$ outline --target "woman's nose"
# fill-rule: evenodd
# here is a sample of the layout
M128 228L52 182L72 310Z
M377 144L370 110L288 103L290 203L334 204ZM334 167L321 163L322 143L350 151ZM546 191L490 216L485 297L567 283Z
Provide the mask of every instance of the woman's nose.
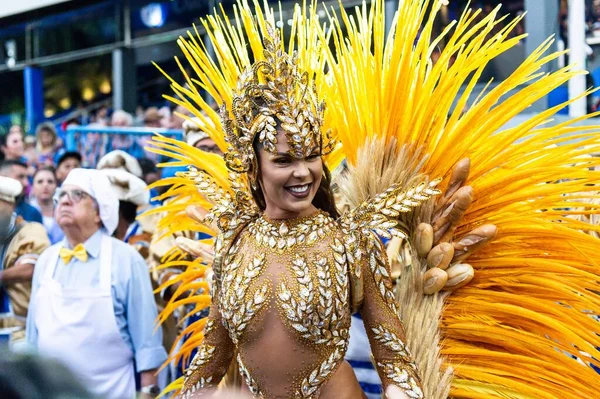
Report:
M294 169L293 176L299 178L305 177L309 175L311 173L310 172L304 160L298 160Z

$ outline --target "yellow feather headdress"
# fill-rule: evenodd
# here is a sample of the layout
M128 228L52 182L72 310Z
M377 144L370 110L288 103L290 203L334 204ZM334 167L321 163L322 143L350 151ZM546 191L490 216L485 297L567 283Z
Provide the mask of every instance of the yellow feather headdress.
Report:
M228 167L237 173L251 172L251 182L256 179L257 168L253 145L256 137L267 152L277 154L277 128L279 125L286 135L290 155L296 158L309 157L313 151L318 150L325 156L331 152L335 144L331 139L329 131L321 133L324 109L324 103L317 101L315 83L310 81L308 72L298 71L296 56L291 57L281 49L280 32L268 27L269 37L263 38L265 59L255 63L240 75L232 102L232 113L234 118L230 119L226 106L222 107L221 114L226 141L231 145L225 159Z

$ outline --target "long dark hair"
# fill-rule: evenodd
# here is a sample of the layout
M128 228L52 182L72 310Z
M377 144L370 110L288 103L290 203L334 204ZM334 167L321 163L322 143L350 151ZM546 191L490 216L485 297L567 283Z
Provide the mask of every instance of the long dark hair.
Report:
M337 219L339 216L335 203L334 196L331 187L331 173L327 167L323 162L323 174L316 194L312 202L313 205L317 208L328 213L333 219ZM257 174L257 181L255 186L251 186L251 193L254 200L262 212L266 209L266 202L261 188L258 182L260 178L260 168ZM253 148L257 161L259 156L259 150L262 146L255 137ZM258 162L256 162L256 166L258 167Z

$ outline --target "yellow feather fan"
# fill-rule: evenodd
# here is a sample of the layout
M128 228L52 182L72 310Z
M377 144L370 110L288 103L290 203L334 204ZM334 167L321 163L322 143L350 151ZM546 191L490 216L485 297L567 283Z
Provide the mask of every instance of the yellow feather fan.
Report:
M568 102L535 115L515 127L503 129L504 124L580 72L567 67L550 74L541 74L540 68L560 55L546 53L552 43L548 39L505 80L476 93L475 84L491 59L517 45L522 38L509 35L518 22L498 19L499 8L482 18L477 11L467 11L439 37L432 37L433 25L441 3L437 0L402 0L389 33L385 32L384 1L374 0L356 9L355 15L330 11L326 28L316 14L316 4L296 8L287 51L297 51L301 67L309 72L327 106L324 129L330 128L343 145L326 161L332 169L345 158L351 168L345 190L351 193L350 202L355 205L385 189L390 182L404 182L423 176L449 178L454 165L465 156L472 160L469 181L476 195L456 234L458 238L475 227L492 222L499 228L496 240L468 260L475 269L475 280L452 294L423 295L421 286L424 261L416 258L410 270L404 270L397 286L409 343L415 352L427 398L593 398L600 392L600 379L589 364L600 366L599 324L590 316L600 314L600 269L595 259L600 247L598 240L580 231L598 231L598 227L566 216L597 213L597 207L585 200L599 180L599 158L583 156L600 150L599 126L575 127L587 116L550 127L545 124ZM275 26L274 14L269 8L239 0L231 22L224 14L203 19L215 56L211 59L197 31L178 42L195 77L185 75L186 82L172 82L173 102L183 105L208 126L207 132L221 148L226 150L218 116L200 96L203 89L219 104L231 105L232 89L241 70L262 57L262 40L268 25ZM194 181L182 176L163 183L174 184L164 197L172 198L162 210L169 212L161 223L169 234L184 230L209 231L188 219L184 210L188 204L211 205L194 191ZM153 142L158 153L175 157L178 163L206 169L224 190L229 190L224 161L206 155L182 143L160 137ZM181 251L173 250L166 262L180 262L185 269L179 293L198 288L205 269L200 260L186 263ZM431 204L403 222L409 229L432 218ZM197 309L208 304L206 296L179 299L176 295L167 308L168 313L184 303L195 303ZM200 321L185 331L195 335L177 356L186 356L202 338ZM442 41L444 45L435 65L430 57Z

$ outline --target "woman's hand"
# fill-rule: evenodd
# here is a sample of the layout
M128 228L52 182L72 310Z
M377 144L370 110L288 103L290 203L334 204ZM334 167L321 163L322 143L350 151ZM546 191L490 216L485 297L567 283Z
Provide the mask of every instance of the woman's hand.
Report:
M201 257L206 263L210 264L213 262L215 255L213 246L202 243L202 242L184 237L177 237L175 241L176 244L180 249L194 257ZM197 205L191 205L186 208L186 215L198 223L205 224L205 219L208 211L202 207ZM210 224L209 227L214 230L218 231L216 224Z
M488 224L477 227L455 241L455 232L471 202L473 198L473 188L465 184L470 170L470 160L466 158L457 163L445 193L437 202L431 224L421 223L417 228L415 244L418 255L426 259L429 269L424 276L424 293L433 294L442 290L452 290L462 287L472 280L474 273L472 266L464 262L475 252L495 238L497 231L496 225Z
M191 205L186 208L186 212L187 216L199 223L203 224L207 226L212 230L216 232L220 230L217 225L214 221L208 225L205 220L205 219L209 212L203 207L199 205Z
M393 385L389 385L391 386L388 386L385 392L385 395L387 399L410 399L410 397L402 391L399 387Z
M196 258L201 258L203 262L211 266L215 257L214 246L195 240L180 236L175 239L175 243L179 249ZM204 219L209 212L201 206L191 205L186 208L186 214L194 220L200 223L204 223ZM209 283L209 291L212 287L213 275L212 268L208 267L203 278ZM177 283L171 287L171 296L178 288L177 284L181 284L182 283ZM216 225L209 226L216 231L217 227Z
M194 257L200 257L204 262L208 264L212 264L215 256L213 246L203 243L199 241L190 239L185 237L177 237L175 241L176 244L180 249Z

